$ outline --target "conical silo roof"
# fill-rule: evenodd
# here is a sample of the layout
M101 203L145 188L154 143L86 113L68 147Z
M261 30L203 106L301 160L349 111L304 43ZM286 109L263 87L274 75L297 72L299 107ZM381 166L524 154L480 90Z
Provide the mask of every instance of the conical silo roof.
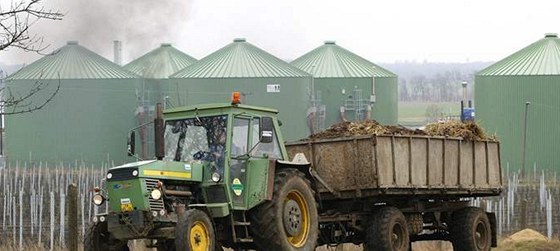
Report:
M310 73L317 78L344 78L367 77L396 77L395 74L339 46L333 41L325 41L325 44L292 61L291 64L298 68Z
M482 76L495 76L526 75L560 75L560 40L556 33L546 33L545 37L490 66L480 71L477 75Z
M160 47L153 50L124 66L125 69L130 71L145 78L161 79L166 78L179 71L196 62L196 59L175 48L171 44L165 43L160 46Z
M171 78L253 78L276 77L307 77L310 75L261 49L247 42L242 38L238 38L232 43L207 56L199 61L172 75Z
M110 79L137 78L137 76L123 69L119 66L97 54L80 45L75 41L69 41L66 45L34 62L8 77L8 80L39 79Z

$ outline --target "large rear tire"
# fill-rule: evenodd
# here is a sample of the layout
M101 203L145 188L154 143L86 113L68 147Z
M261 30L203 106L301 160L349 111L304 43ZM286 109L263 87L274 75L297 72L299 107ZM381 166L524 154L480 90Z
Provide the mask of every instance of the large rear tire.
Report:
M394 207L383 207L376 210L369 220L366 229L366 241L364 247L364 251L408 251L410 247L410 239L408 229L408 225L405 217L400 210Z
M454 251L488 251L491 249L492 239L491 226L487 214L482 209L474 207L468 207L459 210L453 213L450 232Z
M318 214L313 190L311 189L310 182L306 179L304 174L295 169L282 169L275 174L274 190L272 200L266 202L255 209L251 214L252 231L255 243L260 250L281 251L303 251L314 250L317 244L318 230Z
M114 251L130 251L127 245L127 241L121 241L113 239L110 234L107 230L107 222L99 222L97 223L93 223L88 226L84 235L84 251L105 251L109 250Z
M199 251L215 251L216 241L214 229L212 222L206 213L198 209L191 209L186 211L177 223L175 234L175 244L176 250Z

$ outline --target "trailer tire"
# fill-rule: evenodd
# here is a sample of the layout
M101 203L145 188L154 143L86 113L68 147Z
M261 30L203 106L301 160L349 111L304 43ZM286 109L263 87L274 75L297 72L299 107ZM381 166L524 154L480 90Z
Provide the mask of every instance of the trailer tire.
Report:
M107 230L107 222L99 222L97 223L93 223L89 225L84 234L84 251L104 251L108 250L115 251L130 251L127 245L127 241L121 241L113 239L110 235Z
M198 250L213 251L216 245L216 241L213 223L207 214L201 210L197 209L189 209L181 216L176 225L175 238L175 244L176 250L188 250L186 251Z
M253 210L250 215L251 217L251 228L255 243L260 250L281 251L301 251L314 250L317 244L318 232L318 214L313 190L311 188L310 183L303 173L295 169L288 168L277 171L275 175L273 196L271 201L267 201Z
M487 214L482 209L475 207L468 207L459 210L453 213L452 221L450 231L452 244L455 251L490 251L492 242L491 226Z
M394 207L381 207L375 211L369 219L366 229L366 239L364 247L364 251L408 251L410 247L410 240L406 218L400 210Z

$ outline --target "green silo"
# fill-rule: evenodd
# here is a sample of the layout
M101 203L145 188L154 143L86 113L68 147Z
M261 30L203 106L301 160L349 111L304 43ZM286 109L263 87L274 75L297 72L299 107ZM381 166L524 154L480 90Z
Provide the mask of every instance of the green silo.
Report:
M511 170L520 170L522 165L524 131L526 102L530 102L527 108L526 161L525 170L532 170L535 164L538 168L560 170L560 149L558 145L560 138L558 127L560 123L560 40L556 34L546 34L545 37L479 72L475 77L475 91L476 119L491 133L495 133L501 141L502 161L504 168L509 164Z
M196 59L178 50L168 43L164 43L159 47L149 52L124 66L125 69L142 77L142 85L139 96L137 113L135 115L140 125L149 122L154 116L155 104L160 102L165 104L176 90L170 89L169 82L169 76L183 69L197 61ZM154 145L153 126L152 124L139 128L139 155L143 158L149 158L154 155Z
M339 122L343 119L350 120L360 120L371 118L383 124L396 124L398 116L398 92L397 75L339 46L333 41L326 41L323 45L294 60L291 64L313 75L314 79L313 85L316 92L316 103L322 104L325 111L324 120L326 126Z
M146 99L150 101L159 102L163 101L165 97L170 96L169 84L168 77L179 71L196 62L196 59L175 48L170 43L164 43L159 47L149 52L124 66L125 69L142 77L143 79L146 91Z
M43 89L26 100L34 103L32 107L45 101L60 86L54 98L41 109L32 112L5 116L6 131L5 152L8 162L23 161L37 161L72 164L76 162L99 164L108 162L118 164L130 160L126 152L126 137L130 129L136 126L134 115L136 107L136 90L139 85L138 77L106 59L74 42L69 41L67 45L25 67L7 78L6 84L10 92L19 96L24 95L38 84L43 84Z
M176 85L179 91L172 99L177 101L176 105L190 105L204 103L230 103L232 91L239 91L242 95L242 102L246 104L275 108L279 110L279 117L283 123L283 135L288 140L294 140L309 136L309 130L306 123L306 118L309 105L309 90L312 77L307 73L295 67L249 43L244 39L235 39L234 42L218 50L170 77L171 88Z

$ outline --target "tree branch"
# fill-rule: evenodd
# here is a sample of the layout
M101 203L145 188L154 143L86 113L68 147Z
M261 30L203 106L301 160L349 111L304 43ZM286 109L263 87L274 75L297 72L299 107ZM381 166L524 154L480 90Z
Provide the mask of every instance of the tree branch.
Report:
M41 0L20 0L20 1L12 5L9 10L4 11L0 9L0 51L9 49L10 47L22 49L27 52L35 52L39 53L48 48L48 45L43 45L43 36L38 36L29 32L29 28L38 21L43 19L52 20L60 20L63 18L64 14L56 10L45 9L41 4Z
M47 104L51 102L58 93L60 89L61 81L59 78L56 89L48 95L48 97L39 103L33 103L37 100L36 96L37 94L45 91L48 86L49 85L42 82L36 81L33 87L27 92L23 96L14 95L9 87L4 87L0 89L0 93L4 94L3 97L0 101L0 115L9 115L27 113L33 112L44 108Z

